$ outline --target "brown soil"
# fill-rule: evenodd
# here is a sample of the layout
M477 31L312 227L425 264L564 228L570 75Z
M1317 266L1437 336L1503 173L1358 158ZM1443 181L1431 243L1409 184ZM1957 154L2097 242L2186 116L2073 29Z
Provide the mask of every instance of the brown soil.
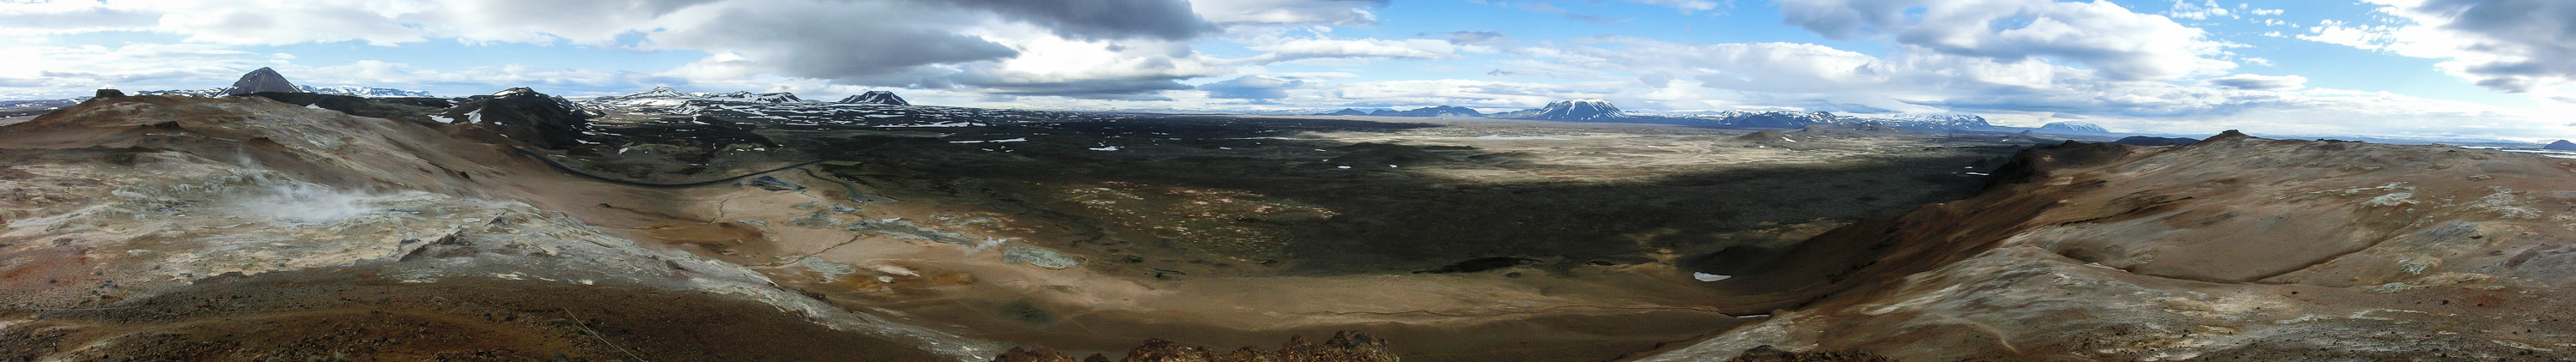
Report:
M37 319L0 330L0 349L0 360L21 360L64 352L83 360L138 360L262 361L283 360L434 361L527 360L780 361L934 361L943 359L906 344L823 327L767 305L717 295L625 287L598 287L554 282L493 279L406 283L364 277L366 270L319 270L209 279L187 289L95 309L39 311L11 317Z

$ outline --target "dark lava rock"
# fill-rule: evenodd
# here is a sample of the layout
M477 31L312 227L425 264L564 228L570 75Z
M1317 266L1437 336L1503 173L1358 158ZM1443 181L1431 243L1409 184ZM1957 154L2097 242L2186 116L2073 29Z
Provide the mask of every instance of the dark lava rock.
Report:
M263 67L245 74L230 87L225 90L223 94L229 96L268 92L291 93L302 92L297 87L271 68Z
M1538 260L1515 257L1488 257L1463 261L1432 270L1416 271L1416 274L1472 273L1512 267L1535 262Z
M1763 345L1748 350L1728 362L1896 362L1893 359L1862 351L1817 351L1793 352L1781 350L1769 345Z
M1015 347L992 359L996 361L1021 362L1077 362L1072 356L1050 348L1024 349L1020 347ZM1105 362L1109 360L1104 356L1099 354L1094 354L1087 358L1078 361L1084 362L1097 361Z
M443 111L440 116L451 122L467 124L492 131L510 139L538 148L562 150L578 144L591 125L588 119L592 117L571 102L562 98L539 93L521 86L486 96L474 96L458 101L456 106Z
M2172 138L2141 136L2131 136L2114 141L2115 144L2147 146L2188 145L2201 141L2189 138Z
M1773 141L1780 141L1786 138L1786 135L1782 132L1770 130L1764 130L1746 134L1735 138L1738 140L1760 142Z
M426 123L438 123L426 115L456 106L451 100L439 98L370 98L354 96L317 93L288 93L266 92L252 95L290 104L317 107L363 117L383 118Z
M2576 151L2576 142L2571 142L2567 140L2558 140L2543 147L2544 150L2563 151Z
M849 96L837 102L838 103L875 104L905 106L911 105L908 102L890 91L868 91L861 94Z
M746 186L756 187L770 191L794 191L806 189L805 187L770 176L760 176L749 181L744 184Z
M1447 157L1429 152L1419 147L1391 144L1361 143L1336 148L1353 152L1327 160L1317 166L1385 167L1390 165L1409 167L1449 163L1456 161Z
M93 98L114 98L127 96L126 94L120 90L114 89L98 89ZM2566 143L2562 139L2561 143Z
M1322 344L1307 342L1303 337L1293 337L1277 351L1271 351L1247 346L1222 354L1214 353L1204 347L1183 345L1177 342L1161 339L1148 339L1142 345L1130 350L1120 361L1125 362L1378 362L1395 362L1401 360L1386 348L1386 342L1365 333L1353 331L1342 331ZM1014 348L994 358L994 362L1072 362L1071 356L1055 350L1044 348L1030 349ZM1109 362L1105 356L1096 354L1081 360L1085 362Z

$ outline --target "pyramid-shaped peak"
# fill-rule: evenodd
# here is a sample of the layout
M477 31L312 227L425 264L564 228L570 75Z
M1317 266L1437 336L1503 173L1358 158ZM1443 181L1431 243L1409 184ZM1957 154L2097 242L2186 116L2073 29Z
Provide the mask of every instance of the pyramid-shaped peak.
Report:
M277 92L290 93L303 92L299 88L290 82L272 68L262 67L245 74L230 87L224 90L224 95L243 95L264 92Z
M2544 146L2543 150L2566 151L2576 151L2576 143L2561 139Z

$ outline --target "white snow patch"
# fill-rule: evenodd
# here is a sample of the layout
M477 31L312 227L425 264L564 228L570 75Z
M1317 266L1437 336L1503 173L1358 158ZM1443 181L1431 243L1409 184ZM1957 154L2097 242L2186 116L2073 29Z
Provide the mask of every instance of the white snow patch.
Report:
M1098 151L1116 151L1121 148L1117 146L1104 146L1102 147L1089 148L1089 150Z
M1694 272L1692 276L1696 280L1706 282L1711 282L1723 280L1731 278L1733 276L1707 273L1703 272Z

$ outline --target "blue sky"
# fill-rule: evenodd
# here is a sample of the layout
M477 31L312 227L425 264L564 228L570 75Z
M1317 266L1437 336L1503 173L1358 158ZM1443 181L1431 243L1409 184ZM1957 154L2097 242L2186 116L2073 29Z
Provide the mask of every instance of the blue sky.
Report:
M2576 138L2576 63L2576 2L2545 0L2179 1L1930 0L1067 0L572 0L107 1L0 1L0 54L18 66L0 68L0 99L62 98L109 86L131 90L212 88L256 67L275 67L299 84L379 86L464 96L524 85L560 95L612 95L665 86L691 91L793 91L809 99L831 99L868 90L893 90L923 104L991 107L1261 111L1454 105L1502 112L1569 98L1603 98L1634 111L1820 110L1847 113L1964 112L2019 126L2072 120L2135 132L2204 133L2237 128L2260 134L2502 137L2519 139Z

